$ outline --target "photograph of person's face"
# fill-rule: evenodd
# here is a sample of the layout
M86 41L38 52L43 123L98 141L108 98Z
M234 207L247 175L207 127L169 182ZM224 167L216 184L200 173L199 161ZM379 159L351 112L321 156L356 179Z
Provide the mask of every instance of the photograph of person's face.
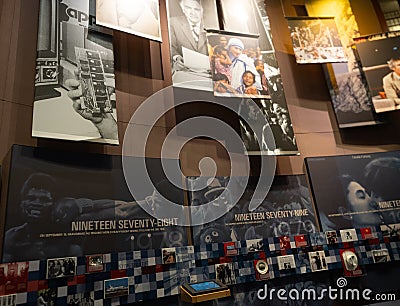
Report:
M249 73L244 73L243 78L243 84L246 86L252 86L254 83L255 82L253 74L248 72Z
M193 0L182 0L180 4L182 10L184 14L187 18L190 24L197 24L201 22L203 12L201 4L197 1Z
M231 46L229 49L230 52L235 58L240 56L241 55L243 50L240 47L236 46Z
M21 206L28 220L35 222L40 220L49 219L51 215L53 203L52 195L48 190L40 188L31 188L25 196L21 203Z
M145 4L139 1L136 1L133 6L133 2L131 0L121 0L116 2L117 6L118 25L125 28L131 28L137 21L145 8Z
M397 60L393 62L393 67L392 69L396 75L400 76L400 60Z
M360 212L360 214L352 214L353 222L354 222L360 225L364 224L376 225L380 224L381 222L380 214L376 212L362 213L363 212L379 209L378 208L376 201L370 197L370 195L366 192L365 188L355 181L351 181L347 187L347 195L348 205L350 210L355 213Z

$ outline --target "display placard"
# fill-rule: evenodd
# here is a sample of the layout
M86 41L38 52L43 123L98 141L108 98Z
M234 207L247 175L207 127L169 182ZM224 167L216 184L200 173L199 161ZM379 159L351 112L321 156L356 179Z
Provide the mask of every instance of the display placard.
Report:
M246 240L250 240L258 238L276 237L311 233L317 231L317 222L304 175L296 176L276 176L272 185L266 197L256 211L250 211L249 204L252 198L257 181L257 177L251 177L243 195L237 203L233 203L232 199L237 197L237 193L239 189L239 184L243 184L243 178L237 177L219 177L212 179L205 177L189 177L187 183L190 190L196 190L198 186L207 186L206 188L190 192L189 197L190 205L197 206L210 202L211 209L200 211L204 215L196 217L210 220L213 214L213 208L218 209L222 206L230 208L228 213L216 220L203 225L193 226L192 228L194 245L198 245L215 242L224 242ZM233 180L230 189L226 189L230 179Z
M400 190L394 182L400 180L400 151L338 156L305 158L305 162L315 205L317 209L322 231L372 227L387 224L399 223L400 219ZM341 238L347 241L355 239L355 230L346 230Z
M183 204L183 192L170 185L162 171L160 159L145 158L146 165L155 187L143 188L142 192L143 198L134 199L128 189L123 173L121 156L68 152L39 148L19 146L15 145L10 152L9 172L3 174L9 179L3 195L5 212L2 216L4 224L2 246L2 261L7 262L99 254L124 251L184 246L188 244L186 232L184 228L177 225L183 216L176 215L158 219L148 214L142 207L156 210L163 205L165 199ZM136 162L141 163L143 159L132 157L129 161L133 169ZM168 164L177 164L178 160L164 160Z

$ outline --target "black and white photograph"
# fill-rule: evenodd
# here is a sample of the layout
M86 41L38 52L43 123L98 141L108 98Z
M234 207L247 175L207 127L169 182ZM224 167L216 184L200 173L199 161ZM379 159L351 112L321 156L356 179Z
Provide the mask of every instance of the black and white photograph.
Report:
M50 289L46 289L40 290L38 291L37 304L38 306L57 305L57 289L55 288L48 288Z
M158 41L162 41L161 37L159 9L159 0L96 0L96 23L100 25L131 34Z
M256 35L259 34L254 7L254 2L246 0L221 0L221 4L223 20L223 30L231 32L248 34L252 34Z
M334 245L338 243L338 236L336 231L327 231L326 233L325 231L326 240L327 244L332 245Z
M258 252L263 251L264 247L263 239L253 239L251 240L246 240L246 245L248 253L249 252Z
M10 295L0 296L0 305L3 306L16 306L16 294L14 294Z
M67 296L67 306L94 306L94 291L89 291L91 292L84 292L73 294Z
M282 256L278 256L277 258L279 271L280 270L288 270L295 269L296 267L294 256L295 255L286 255Z
M368 227L374 227L387 224L399 223L398 204L400 197L400 191L395 184L390 184L386 182L394 182L400 179L400 151L390 151L386 152L333 156L325 156L305 158L306 169L310 184L311 191L319 217L322 231L353 229L358 229ZM357 237L353 232L351 236Z
M99 255L92 255L86 256L87 266L87 272L89 273L105 271L104 270L103 255Z
M400 110L400 51L398 47L400 43L400 36L393 34L389 35L385 34L370 36L371 37L363 37L355 39L355 50L360 60L364 74L368 84L368 88L376 112L380 113L389 111Z
M174 248L163 248L162 251L162 263L165 264L171 264L176 263L176 249Z
M46 278L49 279L55 278L66 277L75 276L76 272L77 258L75 257L63 257L65 258L61 258L49 259L47 261L47 273Z
M390 261L390 257L389 253L387 249L382 249L378 250L372 250L372 256L374 263L379 263L388 262Z
M324 251L318 251L314 252L308 252L311 270L313 272L325 270L329 269L328 268Z
M344 242L350 242L358 240L357 234L355 229L354 228L352 229L348 229L340 230L341 241Z
M212 85L208 55L208 50L206 33L206 29L219 29L219 24L216 4L214 0L167 0L167 7L172 74L173 85L179 87L186 87L203 90L212 91ZM188 81L198 81L198 87L195 87L191 82L190 86L184 84Z
M272 186L266 191L266 195L262 200L254 215L249 206L253 196L259 178L251 175L247 184L243 177L187 177L187 185L189 189L189 202L191 206L202 206L206 203L210 203L209 207L198 212L194 217L199 222L203 220L211 220L215 215L215 211L229 211L216 220L205 224L192 227L194 245L202 245L210 243L217 243L230 242L303 234L309 234L317 231L317 223L306 180L305 175L295 175L291 176L275 176ZM240 186L245 186L244 196L239 196ZM233 202L234 198L239 198L238 204Z
M261 98L270 98L268 90L268 80L265 74L263 58L260 50L258 37L250 36L242 36L219 32L215 33L207 33L207 40L209 48L209 57L213 83L214 96Z
M239 120L241 136L246 148L248 155L260 154L275 155L298 155L299 153L295 136L288 109L280 104L269 99L257 99L255 100L243 99L239 107Z
M235 270L233 264L234 263L223 263L219 264L216 264L215 267L216 279L223 283L225 285L229 285L234 284L236 283Z
M127 295L129 294L129 280L128 276L123 278L119 278L115 279L104 280L104 299L112 298Z
M344 62L348 62L339 36L334 17L288 17L288 23L295 56L297 64L321 63Z
M33 110L32 137L38 137L80 141L88 141L112 144L119 144L117 126L113 46L112 41L112 36L102 31L97 31L98 26L91 26L89 9L90 5L95 5L93 0L65 0L61 1L41 0L40 5L35 84L35 92ZM77 11L81 14L82 18L76 18Z
M2 250L2 262L13 262L53 258L122 252L145 249L155 249L188 245L188 236L185 228L178 225L184 216L179 203L183 204L184 193L168 181L162 169L161 159L146 158L147 171L154 184L142 184L140 190L135 191L135 198L131 193L123 169L121 156L84 153L75 153L66 151L15 145L10 152L10 169L8 173L6 211L4 215L4 246ZM156 212L163 207L167 199L177 204L177 209L160 221L149 213ZM136 169L144 160L140 158L130 157L123 162ZM163 160L172 169L176 169L175 175L180 178L179 160Z
M309 238L310 236L310 242L311 246L315 246L324 245L326 242L326 237L324 233L322 232L316 231L318 232L310 233Z

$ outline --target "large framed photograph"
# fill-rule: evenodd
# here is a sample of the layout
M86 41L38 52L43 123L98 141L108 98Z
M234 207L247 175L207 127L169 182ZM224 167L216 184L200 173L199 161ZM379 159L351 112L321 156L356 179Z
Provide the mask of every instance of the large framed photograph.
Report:
M400 110L400 51L398 47L400 43L400 37L399 33L385 33L366 37L355 38L355 50L362 66L362 70L367 81L369 93L372 97L372 101L376 112L378 113L396 110Z
M133 0L96 0L96 23L100 25L128 33L162 42L161 35L159 5L159 0Z
M183 224L183 210L178 210L183 203L183 192L170 183L163 171L160 159L130 157L123 161L135 170L144 161L153 185L141 184L139 192L132 196L124 175L121 156L69 152L14 145L6 161L8 171L4 171L3 177L7 177L7 186L3 187L2 220L2 258L2 262L13 262L72 256L78 256L146 249L155 249L188 245L186 229L178 224ZM169 200L177 204L178 209L160 220L150 214L156 214ZM179 160L164 160L170 169L177 169L175 175L180 178Z
M324 16L331 17L335 17L338 34L343 45L347 63L327 63L323 65L323 69L331 97L334 110L339 128L348 128L360 126L376 125L384 122L382 118L376 114L371 100L368 94L367 85L365 79L362 74L361 68L353 52L353 38L359 36L360 32L350 2L346 0L334 3L329 1L319 1L318 3L313 1L308 1L305 5L309 16L316 17Z
M206 29L219 29L219 24L216 4L214 0L202 0L198 1L186 0L180 1L168 0L167 4L170 50L171 58L172 80L174 86L203 90L212 91L212 85L208 55L208 50L206 34ZM190 85L184 84L191 80Z
M223 32L220 31L216 32L207 32L207 40L209 47L209 57L213 83L214 95L218 96L260 98L270 98L268 91L268 81L264 73L264 63L261 57L257 58L257 50L260 50L258 36L233 35L228 32Z
M245 145L247 155L257 155L261 154L270 155L299 155L296 139L288 110L286 105L269 99L242 99L239 106L239 120L241 137Z
M296 60L298 64L319 63L348 62L339 36L334 17L289 17L287 18L294 51Z
M258 35L259 33L256 14L254 4L255 6L255 1L241 0L221 0L220 2L222 14L223 30L226 31L238 33L251 34Z
M199 210L198 214L192 216L192 220L198 222L212 219L216 212L226 208L227 213L216 220L202 225L192 226L193 241L195 245L203 245L208 243L238 241L312 233L316 231L318 225L304 175L299 176L276 176L265 198L261 199L255 197L262 202L255 212L250 210L249 204L253 196L258 177L250 177L243 196L239 197L240 184L244 184L240 177L218 177L214 178L202 177L187 177L187 183L189 190L194 190L189 193L189 202L192 207L201 207L206 203L210 203L206 210ZM239 198L238 204L233 202L234 198ZM203 189L199 186L208 186Z
M117 124L115 89L114 60L112 41L112 36L100 30L98 26L93 26L89 23L90 7L94 5L94 0L64 0L61 5L59 1L41 0L40 4L35 83L35 90L33 110L32 137L38 137L80 141L88 141L112 144L119 144ZM75 11L80 13L81 18L77 18Z
M324 157L306 158L305 163L315 206L317 210L322 231L337 230L344 230L354 228L372 227L400 222L399 217L400 190L396 185L390 183L400 179L400 151ZM343 231L345 240L357 239L354 230Z

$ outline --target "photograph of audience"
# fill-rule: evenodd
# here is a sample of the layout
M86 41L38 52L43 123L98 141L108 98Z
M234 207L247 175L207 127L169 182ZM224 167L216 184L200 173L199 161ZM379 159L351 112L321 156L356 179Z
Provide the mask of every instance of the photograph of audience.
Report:
M347 61L338 32L334 18L311 18L307 17L306 19L302 18L288 18L288 23L294 51L297 63L301 64L312 63L348 62Z
M297 154L298 150L295 136L289 114L288 109L269 99L258 99L254 101L261 111L254 110L254 103L250 100L243 100L239 107L241 135L244 143L248 152L256 151L261 151L270 154L280 155L289 154ZM252 128L248 124L251 123Z

